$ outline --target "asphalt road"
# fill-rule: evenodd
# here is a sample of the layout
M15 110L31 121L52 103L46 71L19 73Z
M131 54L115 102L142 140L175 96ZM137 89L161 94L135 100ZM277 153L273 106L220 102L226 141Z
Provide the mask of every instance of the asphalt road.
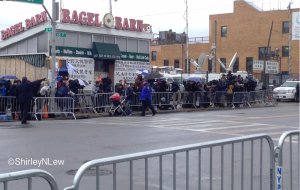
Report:
M30 169L42 169L51 173L56 179L60 189L72 185L73 175L67 175L68 171L77 169L84 163L90 160L159 149L204 142L261 133L265 133L271 136L276 145L281 134L286 131L299 129L299 104L292 102L280 102L278 107L244 108L225 110L220 110L159 114L153 117L150 114L144 117L137 116L127 117L109 117L79 120L48 121L32 122L27 126L16 123L0 123L0 169L1 173ZM259 186L259 168L263 167L263 187L268 187L268 144L263 141L263 166L259 165L260 146L259 142L254 141L254 187ZM45 159L54 160L64 160L64 164L59 166L49 165L34 166L25 164L19 165L8 165L9 158L28 160L32 159L37 160ZM150 158L149 163L149 189L159 189L159 158ZM172 156L164 156L163 161L163 189L173 189L172 174ZM179 153L177 161L177 181L178 189L185 188L186 182L186 164L185 153ZM224 148L224 189L231 189L231 146ZM213 152L213 188L218 190L221 183L220 168L220 148L215 148ZM195 151L190 153L190 177L189 181L191 189L196 189L198 185L197 160L199 154ZM210 158L209 150L202 149L202 170L201 181L204 188L209 187L209 164ZM138 160L134 165L134 189L144 188L144 160ZM118 188L129 189L128 163L123 163L117 166ZM244 183L245 189L250 189L250 143L245 145L244 156L245 162ZM113 166L106 166L101 168L104 175L100 177L101 186L111 190ZM241 183L241 171L239 165L234 170L234 189L240 189ZM87 176L83 178L83 189L92 189L95 185L95 177ZM241 145L234 145L234 164L241 164ZM42 186L47 184L40 179L36 179L33 184L36 189L47 189ZM13 189L18 189L27 182L23 180L10 184ZM293 149L297 149L298 139L292 139Z

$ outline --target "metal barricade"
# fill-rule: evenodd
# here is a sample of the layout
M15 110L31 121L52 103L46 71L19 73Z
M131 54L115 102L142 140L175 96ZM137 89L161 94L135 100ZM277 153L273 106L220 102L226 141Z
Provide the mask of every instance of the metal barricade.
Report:
M207 92L199 91L195 92L194 93L194 105L195 107L199 106L199 108L208 108L211 104L211 102Z
M244 106L248 105L250 108L251 106L249 102L249 93L247 92L234 92L233 95L233 102L232 102L234 106L233 105L233 109L235 107L240 107L241 105Z
M75 121L76 119L74 112L75 107L74 98L70 97L39 97L34 99L34 113L36 120L38 120L38 116L36 115L41 114L40 119L42 118L42 114L46 113L57 114L70 114L74 117ZM45 106L47 106L47 112L45 112Z
M264 103L264 98L263 100L264 92L265 91L251 91L253 92L249 92L249 101L247 102L252 103Z
M181 99L182 97L181 102L183 108L192 107L196 108L195 104L195 100L194 93L189 91L184 91L182 94Z
M111 96L113 95L113 93L97 93L99 94L95 94L94 97L90 97L92 98L92 101L94 106L94 110L96 114L100 112L100 110L104 111L106 107L107 108L111 107L110 95Z
M8 112L14 113L18 113L20 111L19 109L19 105L18 105L16 97L12 96L0 96L0 114L6 114Z
M296 130L292 131L288 131L282 134L279 140L278 145L279 146L275 147L275 152L278 151L277 170L276 168L277 180L277 188L278 190L287 189L287 190L298 189L300 184L299 179L300 175L299 170L299 148L300 140L299 136L300 132L299 130ZM289 141L289 149L287 149L284 153L283 149L284 143L286 139ZM289 163L285 168L283 165L284 160L283 159L283 155L287 156L285 160L285 162L289 162ZM297 141L293 141L293 136L298 136L298 140ZM293 143L297 145L293 147ZM294 160L293 157L297 157ZM282 183L285 182L285 185Z
M89 113L93 112L97 113L94 107L94 98L95 98L94 94L76 94L73 96L74 100L75 108L75 112L78 111L82 113Z
M152 105L158 107L160 109L169 109L169 107L172 107L172 109L176 109L175 108L173 104L173 93L171 92L152 92Z
M141 107L142 105L141 100L140 102L140 98L141 92L134 92L133 95L132 104L131 102L131 107Z
M3 183L4 185L4 190L8 190L9 188L9 184L8 182L14 181L27 178L28 180L28 190L32 190L32 178L36 177L45 179L47 181L51 188L51 190L58 190L58 187L56 182L53 176L49 173L43 170L35 169L31 169L33 170L27 170L15 172L0 174L0 183ZM45 187L44 189L46 189Z
M94 189L99 190L101 185L105 189L110 189L110 184L112 190L120 189L121 185L123 189L144 189L153 188L158 189L173 186L173 189L220 189L251 189L260 189L268 189L272 190L275 188L274 171L274 145L272 139L267 134L260 134L256 135L252 135L208 142L175 147L150 151L93 160L86 163L80 167L74 177L72 186L64 189L67 190L78 190L80 184L81 189ZM107 165L112 165L112 183L108 182L109 178L100 181L100 166L110 167ZM92 169L96 171L95 183L91 183L91 179L89 178L88 188L84 187L81 183L84 174ZM257 149L254 150L254 143L258 142L260 146L259 151L259 156L256 156ZM183 171L177 172L177 167L183 167ZM254 166L259 167L259 171L254 170ZM120 184L117 189L117 181ZM262 142L267 141L267 145ZM216 158L216 154L221 156ZM158 172L158 180L156 177Z
M271 90L264 90L264 95L263 97L265 105L268 105L277 106L278 103L277 98L278 97L277 92L275 92Z
M233 99L234 95L233 93L229 93L222 91L217 91L213 94L213 98L212 101L211 101L213 105L211 106L218 107L232 107L233 105Z

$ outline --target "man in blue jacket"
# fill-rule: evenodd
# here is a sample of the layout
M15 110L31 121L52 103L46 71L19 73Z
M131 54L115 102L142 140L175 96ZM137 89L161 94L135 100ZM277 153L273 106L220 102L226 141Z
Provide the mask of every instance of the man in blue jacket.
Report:
M156 112L151 104L152 100L152 90L150 86L150 84L148 84L145 80L144 83L143 81L144 85L144 86L141 93L140 97L140 101L142 101L142 114L139 116L145 116L145 112L148 106L150 108L152 112L152 116L153 116L157 113Z
M17 99L19 102L21 110L22 124L29 124L29 122L27 122L27 117L28 111L30 107L31 100L33 99L33 87L39 85L40 85L41 82L45 80L45 78L43 79L32 82L28 82L27 79L27 77L23 77L22 79L22 83L17 86L16 89L16 93Z
M124 96L126 100L124 101L126 102L127 116L131 116L132 112L132 111L130 106L133 98L133 90L129 84L127 83L125 83L125 89L123 93L123 97Z

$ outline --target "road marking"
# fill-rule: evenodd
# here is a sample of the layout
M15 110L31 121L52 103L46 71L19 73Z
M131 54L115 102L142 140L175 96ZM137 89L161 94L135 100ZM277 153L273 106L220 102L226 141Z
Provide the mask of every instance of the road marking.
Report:
M256 119L260 119L275 118L286 117L290 117L299 116L300 114L295 114L297 115L289 115L275 116L260 117L246 117L242 119L232 119L232 121L241 120L247 120Z
M264 124L252 123L254 124L242 125L234 126L224 127L214 128L204 129L207 131L216 130L220 130L234 128L239 128L248 127L257 126L266 125L270 125L268 124Z
M249 129L243 130L231 131L229 132L236 133L243 132L258 131L266 130L275 129L286 128L286 126L272 126L274 127L262 128ZM298 128L296 127L287 127L290 128Z

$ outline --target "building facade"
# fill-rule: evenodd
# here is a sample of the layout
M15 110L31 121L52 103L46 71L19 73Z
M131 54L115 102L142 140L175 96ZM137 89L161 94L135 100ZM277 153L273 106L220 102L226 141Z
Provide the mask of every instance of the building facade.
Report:
M88 80L90 89L91 89L94 79L99 77L102 78L108 76L114 82L114 78L131 80L135 71L143 67L150 68L149 56L150 42L152 39L152 33L146 29L147 25L143 24L143 21L118 17L114 17L110 14L104 15L103 19L100 19L99 14L73 11L66 9L62 9L62 15L61 22L57 23L57 32L55 40L56 50L56 59L61 61L56 61L56 68L61 69L69 63L76 68L76 72L69 77ZM50 74L52 49L51 42L52 36L52 32L46 32L45 29L51 29L51 23L49 17L48 19L45 12L39 15L25 20L25 25L21 22L5 30L1 31L0 52L0 76L9 75L14 75L20 78L27 76L29 80L35 80L39 78L49 78ZM115 62L118 63L118 72L115 71ZM129 65L127 67L122 65Z
M237 58L232 71L247 71L251 73L260 73L263 71L253 69L253 62L257 60L264 60L264 52L266 47L268 47L268 41L270 37L269 53L275 57L268 57L279 64L279 72L284 71L289 71L289 30L291 30L289 23L289 11L283 10L263 11L242 0L234 1L234 9L233 13L213 15L209 16L209 43L197 43L189 44L189 59L197 60L201 53L205 53L209 56L211 48L214 42L216 47L215 58L216 56L215 71L217 73L224 72L217 60L219 58L228 67L233 56L237 51ZM161 66L173 66L176 68L182 68L185 73L193 73L196 68L191 63L188 71L186 65L186 44L158 45L157 44L150 47L150 60L152 65ZM299 75L299 40L291 40L291 73ZM213 61L207 60L203 69L213 73ZM291 21L293 12L298 12L298 9L291 9ZM273 22L271 37L270 33L272 22ZM300 18L298 23L294 23L300 25ZM281 68L280 65L280 57L281 59Z

